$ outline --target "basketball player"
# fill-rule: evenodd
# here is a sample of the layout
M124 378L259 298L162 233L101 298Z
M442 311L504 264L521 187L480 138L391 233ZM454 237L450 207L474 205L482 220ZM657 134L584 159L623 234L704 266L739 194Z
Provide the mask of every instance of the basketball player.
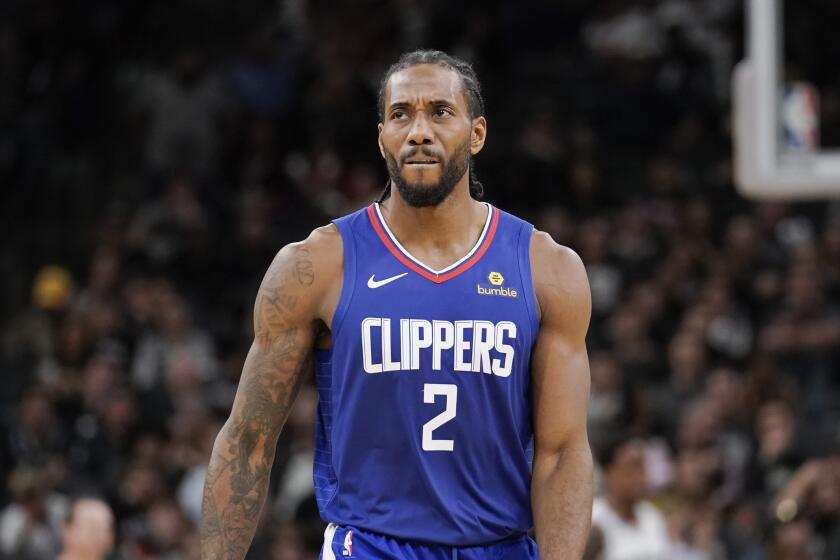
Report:
M578 256L521 220L479 200L481 189L469 164L485 143L487 128L478 80L470 65L438 51L418 51L404 55L384 76L380 97L379 147L391 179L381 201L314 231L305 241L282 248L269 268L256 298L253 340L230 417L217 437L206 482L201 526L202 558L242 559L246 554L265 500L276 441L310 362L314 360L319 399L314 474L317 503L328 525L321 559L532 559L570 559L582 556L590 523L592 462L585 425L590 376L584 340L590 315L590 296L585 270ZM535 526L536 544L527 534Z

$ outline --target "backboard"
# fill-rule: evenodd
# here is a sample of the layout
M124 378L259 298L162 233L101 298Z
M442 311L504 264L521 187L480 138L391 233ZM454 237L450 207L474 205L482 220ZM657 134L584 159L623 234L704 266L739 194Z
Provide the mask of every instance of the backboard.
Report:
M783 73L783 36L782 0L746 0L747 26L746 58L736 66L733 78L733 111L735 182L740 193L750 199L780 199L799 200L840 197L840 151L820 150L818 135L818 102L815 90L806 84L785 84Z

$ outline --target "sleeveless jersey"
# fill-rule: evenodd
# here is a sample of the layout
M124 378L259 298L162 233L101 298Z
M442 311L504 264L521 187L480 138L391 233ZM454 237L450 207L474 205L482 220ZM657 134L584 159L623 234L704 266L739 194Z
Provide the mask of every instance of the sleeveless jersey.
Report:
M469 254L445 270L435 271L416 260L397 242L376 204L335 221L342 237L344 251L343 286L332 324L332 348L316 354L316 381L319 393L314 474L317 501L323 520L340 525L349 525L401 539L456 546L478 545L519 537L531 528L530 491L532 444L530 358L538 327L529 256L531 225L488 204L488 217L480 239Z

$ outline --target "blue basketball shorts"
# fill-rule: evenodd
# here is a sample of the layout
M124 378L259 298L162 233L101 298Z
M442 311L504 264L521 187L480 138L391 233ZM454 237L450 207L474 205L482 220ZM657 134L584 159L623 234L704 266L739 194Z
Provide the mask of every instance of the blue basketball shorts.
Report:
M486 545L458 547L420 543L399 540L383 535L369 532L350 526L339 526L331 523L326 529L324 543L319 560L532 560L538 560L537 544L529 536L523 536L514 540Z

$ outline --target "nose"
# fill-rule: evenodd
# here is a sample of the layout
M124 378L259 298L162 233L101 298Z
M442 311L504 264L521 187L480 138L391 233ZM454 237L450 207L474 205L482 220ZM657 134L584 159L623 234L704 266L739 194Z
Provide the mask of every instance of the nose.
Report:
M426 115L422 112L418 112L414 118L407 136L408 144L414 146L433 144L433 135L432 130Z

